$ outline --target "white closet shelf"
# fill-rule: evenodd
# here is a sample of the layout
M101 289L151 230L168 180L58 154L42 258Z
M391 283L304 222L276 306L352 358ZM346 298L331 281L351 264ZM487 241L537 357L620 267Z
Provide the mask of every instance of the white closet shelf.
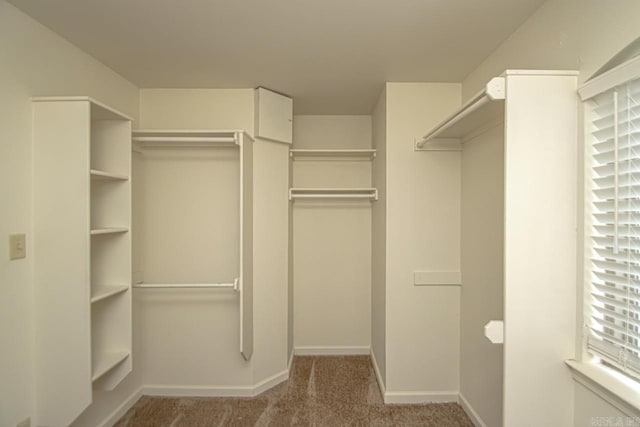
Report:
M375 188L290 188L289 193L289 200L302 199L357 199L378 200L378 190Z
M126 227L107 227L103 228L100 228L92 229L90 233L92 235L99 235L110 234L125 233L129 231L130 230Z
M31 97L32 102L69 102L73 101L82 102L90 102L91 120L122 120L133 121L133 118L130 117L117 110L112 108L93 98L85 96L54 96L50 97Z
M241 130L134 130L132 133L132 140L135 146L142 149L163 148L193 148L226 147L233 147L238 146L241 134L253 142L253 138Z
M498 121L503 120L504 116L505 82L505 78L501 76L491 79L483 89L446 119L438 124L419 141L415 143L415 151L444 151L448 150L457 151L461 149L461 144L471 133L494 125Z
M130 353L126 351L119 351L115 352L108 352L101 356L93 365L92 381L94 382L103 376L111 370L127 359L130 355Z
M126 181L130 178L125 175L112 173L94 169L90 170L91 179L94 180L122 181Z
M372 159L376 157L376 149L290 149L290 157L295 158L312 157L316 158L320 157L333 158L359 158Z
M104 285L102 286L96 286L92 293L91 302L92 304L103 300L122 293L129 289L129 285Z

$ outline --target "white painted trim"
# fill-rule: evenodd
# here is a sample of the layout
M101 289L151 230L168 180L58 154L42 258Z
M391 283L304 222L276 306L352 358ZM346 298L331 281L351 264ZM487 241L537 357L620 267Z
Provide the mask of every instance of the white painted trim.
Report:
M352 347L344 346L308 347L304 346L303 347L294 347L294 354L302 356L318 356L341 355L369 355L371 351L370 346L356 346Z
M147 385L143 387L143 395L151 396L170 397L252 397L254 388L251 386L238 386L218 387L196 386L155 385Z
M223 387L191 386L148 385L143 387L142 394L150 396L181 397L254 397L285 381L289 378L289 370L287 369L263 380L253 386L229 386Z
M384 395L384 404L413 404L436 403L448 403L453 402L458 403L459 399L459 391L440 391L430 392L426 391L402 392L386 391Z
M377 381L381 394L384 398L385 392L385 384L382 377L373 349L371 349L370 355Z
M290 376L291 372L291 371L295 354L295 352L292 348L288 363L287 368Z
M270 389L283 382L288 380L290 375L290 370L288 367L287 369L270 377L269 377L258 383L253 387L252 397L260 394Z
M130 408L134 406L137 402L143 395L143 387L140 387L124 400L124 402L114 410L111 414L106 417L102 423L98 424L99 427L111 427L117 423L126 413Z
M464 396L460 392L459 397L459 402L461 406L467 415L471 420L475 427L487 427L487 426L478 414Z
M575 76L579 75L579 72L575 70L546 70L524 69L508 69L502 74L505 76L510 76L514 75L521 76Z
M615 407L626 415L632 417L637 417L640 413L640 391L636 382L623 374L612 369L592 363L568 360L564 361L571 370L574 381L582 385L601 398Z
M583 101L587 100L614 87L625 83L630 80L636 79L640 73L640 55L607 71L600 75L593 77L580 88L578 90L580 96Z

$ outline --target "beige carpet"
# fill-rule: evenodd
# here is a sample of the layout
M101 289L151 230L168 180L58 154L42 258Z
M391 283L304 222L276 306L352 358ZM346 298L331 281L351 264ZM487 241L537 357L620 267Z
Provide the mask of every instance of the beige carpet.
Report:
M184 398L142 397L123 417L116 425L117 427L146 426L298 426L395 426L474 427L459 405L454 403L417 405L384 405L379 390L369 357L364 356L326 357L307 357L297 356L294 361L290 380L254 398Z

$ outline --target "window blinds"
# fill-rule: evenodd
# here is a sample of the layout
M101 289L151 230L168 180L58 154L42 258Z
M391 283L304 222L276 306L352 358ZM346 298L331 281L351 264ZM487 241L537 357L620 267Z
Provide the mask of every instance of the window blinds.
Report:
M590 332L587 344L588 349L603 360L636 377L640 377L640 78L604 92L594 97L594 105L590 119L593 141L592 164L592 201L591 210L592 234L590 300Z

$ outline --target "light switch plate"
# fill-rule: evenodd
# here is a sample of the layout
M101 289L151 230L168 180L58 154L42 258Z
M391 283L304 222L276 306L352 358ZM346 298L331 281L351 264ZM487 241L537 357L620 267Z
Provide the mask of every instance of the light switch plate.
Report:
M26 234L13 234L9 236L9 256L10 260L20 259L26 257Z

